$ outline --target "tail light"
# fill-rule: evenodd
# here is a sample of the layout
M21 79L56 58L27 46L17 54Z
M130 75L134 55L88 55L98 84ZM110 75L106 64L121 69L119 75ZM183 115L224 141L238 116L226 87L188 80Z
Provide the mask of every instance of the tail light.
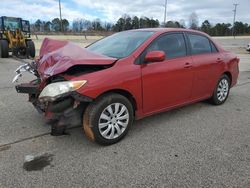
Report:
M238 72L239 72L239 65L240 59L237 55L236 59Z

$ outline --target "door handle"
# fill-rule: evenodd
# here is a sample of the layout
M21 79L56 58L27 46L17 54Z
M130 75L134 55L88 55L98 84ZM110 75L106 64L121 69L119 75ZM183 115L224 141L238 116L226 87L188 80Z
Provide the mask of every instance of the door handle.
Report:
M216 58L218 59L215 61L219 62L223 62L224 61L220 58Z
M192 66L188 61L186 64L185 62L184 68L191 68Z

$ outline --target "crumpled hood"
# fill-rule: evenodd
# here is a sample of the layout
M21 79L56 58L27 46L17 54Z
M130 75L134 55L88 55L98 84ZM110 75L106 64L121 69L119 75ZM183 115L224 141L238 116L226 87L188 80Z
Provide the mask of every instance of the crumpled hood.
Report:
M49 77L67 71L71 67L77 65L109 65L115 62L117 59L94 53L85 48L79 46L71 42L67 41L61 41L45 38L42 44L40 51L40 56L37 62L37 70L42 79L45 79Z

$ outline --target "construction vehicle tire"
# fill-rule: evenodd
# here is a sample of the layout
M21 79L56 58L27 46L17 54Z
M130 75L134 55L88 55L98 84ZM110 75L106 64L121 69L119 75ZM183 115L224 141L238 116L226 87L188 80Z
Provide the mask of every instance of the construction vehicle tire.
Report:
M9 45L7 40L0 40L0 58L8 58L9 56Z

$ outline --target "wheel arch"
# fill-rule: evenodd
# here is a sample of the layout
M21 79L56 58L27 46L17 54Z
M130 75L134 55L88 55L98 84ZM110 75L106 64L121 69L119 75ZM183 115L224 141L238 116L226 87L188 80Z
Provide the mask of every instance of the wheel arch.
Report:
M134 113L137 109L137 103L134 96L128 91L124 89L112 89L107 91L106 91L96 97L97 98L104 96L102 95L107 95L111 93L116 93L121 95L127 98L131 103L133 107Z
M228 71L227 71L222 74L228 76L228 77L230 80L230 85L232 85L232 74Z

